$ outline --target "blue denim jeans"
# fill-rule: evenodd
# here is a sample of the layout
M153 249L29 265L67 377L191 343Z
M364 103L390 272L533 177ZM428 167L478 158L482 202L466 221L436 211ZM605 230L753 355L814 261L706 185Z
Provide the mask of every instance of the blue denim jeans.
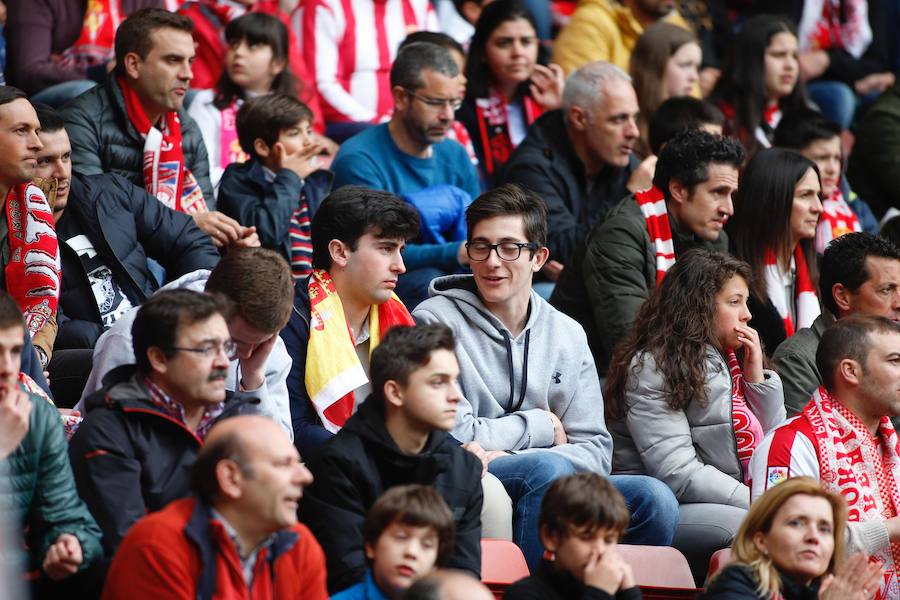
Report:
M96 86L96 82L88 80L73 80L50 86L36 93L31 96L31 101L35 103L40 103L48 105L54 108L59 108L80 95Z
M857 98L853 90L847 85L841 82L835 81L818 80L807 83L807 89L810 97L820 109L824 115L839 125L844 129L848 129L853 121L857 106Z
M521 549L531 570L539 564L544 550L540 540L538 524L541 504L545 491L555 479L576 473L575 469L568 459L554 452L532 452L497 458L490 463L487 469L502 482L514 505L513 528L513 539ZM623 541L627 543L651 545L670 545L673 539L678 520L678 503L670 489L660 481L648 476L612 475L608 479L621 492L632 515L631 525Z

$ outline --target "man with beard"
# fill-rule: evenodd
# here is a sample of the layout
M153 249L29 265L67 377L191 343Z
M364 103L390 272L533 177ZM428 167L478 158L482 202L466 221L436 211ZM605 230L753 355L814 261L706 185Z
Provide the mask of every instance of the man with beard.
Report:
M408 271L398 284L397 293L410 310L427 297L427 284L435 277L455 272L468 261L461 241L464 236L463 215L465 206L480 193L477 175L464 148L458 142L445 138L460 104L459 70L448 50L434 44L421 42L407 45L400 52L391 69L391 81L394 109L390 122L368 128L343 144L332 165L335 174L334 189L349 184L357 184L403 196L420 211L424 244L408 245L404 257Z
M252 405L258 402L251 394L225 391L229 362L237 350L228 328L229 309L219 297L188 290L179 289L156 293L141 306L132 326L133 347L136 365L123 365L112 372L101 390L86 399L86 419L73 438L69 449L79 493L102 528L104 552L111 556L132 524L147 513L161 509L171 501L188 495L190 490L190 470L208 432L214 423L243 412L253 412Z

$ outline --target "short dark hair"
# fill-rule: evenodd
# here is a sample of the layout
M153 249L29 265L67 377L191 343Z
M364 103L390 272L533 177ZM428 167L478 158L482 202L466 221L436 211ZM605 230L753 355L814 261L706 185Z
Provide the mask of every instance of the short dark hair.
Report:
M26 93L20 89L12 86L2 85L0 88L0 106L21 98L28 100L28 97Z
M398 52L413 43L430 43L461 54L465 58L466 52L462 45L456 40L447 34L439 32L421 30L410 33L401 43L398 48Z
M46 104L38 103L33 105L39 120L42 133L54 133L65 129L65 123L61 115L53 108Z
M815 141L832 139L841 135L842 131L841 126L814 109L805 108L788 111L781 120L775 130L773 146L801 151Z
M548 234L547 215L547 207L542 198L530 190L522 188L515 184L507 183L493 189L479 196L466 210L467 236L471 241L475 226L480 222L486 219L499 216L519 216L523 218L527 241L536 243L541 247L546 246Z
M834 391L835 371L841 361L848 358L860 364L865 372L867 358L872 348L873 342L870 334L879 333L892 334L900 334L900 325L885 317L872 315L852 315L836 321L826 329L819 343L816 354L816 365L827 390Z
M329 194L314 215L311 226L312 260L313 268L329 270L332 261L328 247L331 240L336 239L347 245L352 251L356 250L359 238L368 233L381 238L409 240L417 236L419 229L419 217L415 209L396 195L386 191L372 189L362 186L343 186Z
M429 362L434 351L442 349L455 352L455 337L448 326L438 323L410 327L400 326L391 329L372 353L370 363L370 376L373 396L383 402L383 389L386 382L393 380L404 386L408 383L411 374Z
M253 477L253 472L248 455L238 432L234 430L220 436L216 436L213 441L204 445L200 451L191 470L191 488L206 504L211 505L218 498L220 490L216 473L216 467L222 460L230 460L236 463L244 476L249 479Z
M414 527L427 527L433 529L438 537L437 564L442 565L453 551L455 540L455 526L453 516L446 502L432 486L414 484L392 487L379 497L367 513L363 528L363 540L366 545L375 546L380 536L391 524L398 523Z
M887 220L881 227L879 235L892 243L896 246L900 247L900 214Z
M0 329L4 329L11 328L15 326L19 326L23 328L23 335L24 333L25 324L23 314L15 300L6 291L0 290Z
M268 147L272 148L278 140L282 131L298 125L304 121L312 122L313 115L310 109L296 97L282 94L267 94L250 100L244 103L238 111L236 118L236 127L240 144L243 151L259 159L254 146L255 139L262 139Z
M685 130L675 136L661 149L652 183L669 199L669 180L676 180L691 191L698 184L708 180L708 165L713 164L725 164L740 168L745 156L743 146L735 139L714 134L701 130Z
M137 54L141 59L145 59L153 47L152 34L159 29L173 29L193 34L194 27L191 18L158 8L143 8L133 13L121 23L116 32L114 45L115 49L116 69L117 74L124 74L124 59L127 54L132 53Z
M871 257L900 260L900 249L885 238L864 232L852 232L834 239L826 248L822 260L820 275L820 286L823 304L835 317L839 317L839 310L832 293L833 286L839 283L855 294L871 275L867 269L866 258Z
M176 345L177 333L181 327L206 320L216 314L228 317L229 307L221 297L185 289L159 291L146 300L139 308L131 329L133 350L138 371L146 375L152 373L152 368L146 352L152 347L161 348L168 357L174 354L170 349Z
M577 530L584 528L591 533L601 529L609 529L615 531L621 536L627 528L630 520L630 515L622 495L608 480L593 472L584 472L556 479L547 490L542 501L538 527L550 534L567 537Z
M680 96L667 99L660 105L650 118L648 129L648 140L652 153L658 155L663 147L680 132L687 129L698 129L702 126L709 124L721 126L724 124L724 115L717 107L709 102L701 100L688 96Z
M213 269L205 286L207 292L220 294L232 302L234 313L260 332L270 334L278 333L288 322L293 307L294 293L294 281L290 267L281 255L269 249L257 247L253 248L235 248L228 251Z
M392 65L390 73L390 83L392 87L398 86L410 90L415 90L423 86L422 73L426 70L430 70L451 78L457 77L460 69L445 47L426 42L416 42L405 46L398 53Z

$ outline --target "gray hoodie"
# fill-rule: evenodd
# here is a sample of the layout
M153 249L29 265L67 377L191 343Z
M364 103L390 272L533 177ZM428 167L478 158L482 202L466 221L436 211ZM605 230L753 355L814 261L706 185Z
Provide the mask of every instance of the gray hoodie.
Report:
M511 450L519 452L553 451L565 455L578 470L588 470L607 475L611 466L612 441L604 423L604 404L595 365L582 326L554 308L532 290L527 322L522 332L516 337L483 305L476 291L474 277L470 275L452 275L435 279L429 289L430 298L418 306L412 314L418 322L439 322L447 324L456 336L462 393L466 397L460 403L454 435L461 442L476 441L487 450ZM551 411L559 418L567 434L569 443L553 447L553 423L544 411Z

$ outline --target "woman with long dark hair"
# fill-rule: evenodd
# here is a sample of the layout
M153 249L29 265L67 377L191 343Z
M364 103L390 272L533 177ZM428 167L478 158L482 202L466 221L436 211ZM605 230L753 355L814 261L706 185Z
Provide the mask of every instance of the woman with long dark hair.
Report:
M651 475L668 484L680 502L679 527L674 544L687 556L696 576L704 573L711 553L729 544L749 506L748 467L751 454L766 432L776 427L785 416L781 380L775 372L764 369L759 336L748 324L751 315L746 305L753 274L746 263L727 254L696 248L682 255L640 309L630 331L613 355L604 393L608 428L614 439L613 472Z
M491 183L496 183L498 176L513 150L524 138L530 124L543 112L560 107L564 82L563 70L555 65L546 66L532 15L519 0L496 0L485 7L480 16L470 46L466 66L467 85L464 103L458 114L459 120L464 123L474 144L481 168L482 178Z
M784 112L808 106L808 101L804 85L800 77L796 31L792 23L783 17L772 15L758 15L747 20L734 38L729 59L710 98L726 116L725 133L741 140L748 152L748 158L759 150L771 146L774 130Z
M750 265L753 276L749 306L753 316L751 324L760 334L764 352L770 356L781 342L801 328L810 326L821 311L817 293L817 265L815 255L815 235L822 212L820 175L816 164L797 152L773 147L760 152L747 164L735 201L734 214L726 226L733 254Z

